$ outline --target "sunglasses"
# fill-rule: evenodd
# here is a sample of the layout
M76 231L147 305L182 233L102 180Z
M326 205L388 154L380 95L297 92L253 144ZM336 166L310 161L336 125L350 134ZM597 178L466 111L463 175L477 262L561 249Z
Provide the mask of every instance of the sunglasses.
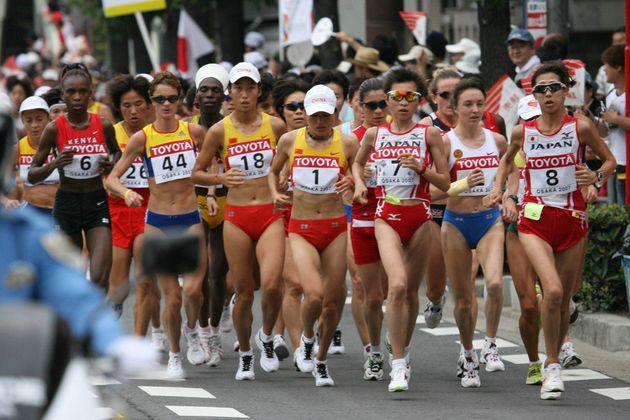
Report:
M172 104L178 103L176 102L181 98L177 95L168 95L170 96L158 95L160 96L155 96L151 97L151 100L159 104L163 104L167 102L168 102Z
M555 93L567 87L564 83L558 82L552 82L554 83L544 84L538 84L533 87L532 91L536 94L543 94L550 90L551 93Z
M363 102L362 105L363 105L374 112L377 108L384 109L388 106L385 100L384 100L379 101Z
M449 100L451 96L452 92L447 91L444 91L436 93L436 95L445 100Z
M294 112L298 110L298 109L304 111L305 107L304 106L304 102L298 102L294 101L283 105L283 109L284 108L292 112Z
M229 102L233 101L232 100L232 98L229 94L225 94L224 97L224 101Z
M417 92L413 91L405 91L394 90L387 92L388 96L395 101L399 102L405 99L409 102L413 102L418 101L421 96L421 94Z

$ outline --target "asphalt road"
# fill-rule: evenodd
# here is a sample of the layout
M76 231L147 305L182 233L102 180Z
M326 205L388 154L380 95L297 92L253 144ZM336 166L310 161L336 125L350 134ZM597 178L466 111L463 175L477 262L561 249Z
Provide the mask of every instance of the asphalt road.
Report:
M437 329L425 332L423 323L419 323L413 341L411 378L409 392L387 393L388 367L385 375L387 379L379 382L367 382L362 379L362 348L350 312L350 305L346 305L341 325L346 354L328 357L329 370L337 386L330 388L316 388L312 375L296 372L289 359L284 360L278 373L266 373L260 368L256 354L256 381L240 382L234 380L238 355L231 350L235 337L233 332L223 335L225 357L220 367L191 366L184 362L187 380L179 382L144 380L131 380L103 385L103 378L92 379L98 394L102 396L103 419L122 412L128 419L171 419L184 418L197 419L220 418L285 419L480 419L630 419L630 383L616 378L615 371L621 362L627 370L630 359L589 347L583 366L564 372L566 390L560 401L543 401L539 399L539 387L525 385L527 363L524 349L521 345L515 320L503 317L498 351L505 357L506 372L488 373L481 369L481 389L463 389L455 373L459 348L457 331L447 308L444 320ZM132 295L126 304L122 321L130 328ZM259 305L255 304L254 332L260 325ZM480 313L478 331L483 330L483 318ZM601 371L590 369L589 360ZM481 331L475 338L484 338ZM579 341L576 346L579 353L581 346Z

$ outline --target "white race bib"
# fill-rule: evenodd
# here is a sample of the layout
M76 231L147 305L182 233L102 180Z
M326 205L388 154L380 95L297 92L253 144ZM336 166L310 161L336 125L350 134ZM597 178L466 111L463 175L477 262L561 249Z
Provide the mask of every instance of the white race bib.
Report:
M340 170L337 158L322 156L295 156L292 167L292 179L294 184L297 189L314 194L330 194L336 191L335 185L339 178Z
M132 164L121 178L121 181L124 186L128 188L148 188L148 175L142 158L137 156Z
M528 158L527 165L529 169L530 181L530 190L532 195L543 197L558 194L565 194L575 191L577 187L575 176L575 159L573 154L566 154L565 155L544 157Z
M228 155L227 159L230 168L240 168L245 174L244 179L254 179L263 177L268 175L270 171L272 161L274 156L274 152L268 139L262 139L254 141L232 145L228 146Z

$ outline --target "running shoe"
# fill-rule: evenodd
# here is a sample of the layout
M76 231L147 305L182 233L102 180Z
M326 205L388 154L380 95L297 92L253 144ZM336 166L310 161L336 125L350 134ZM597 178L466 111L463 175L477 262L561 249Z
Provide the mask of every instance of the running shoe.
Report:
M218 367L223 358L223 353L221 339L220 334L215 335L210 335L208 340L208 344L210 355L208 359L207 364L211 367Z
M312 372L314 368L313 361L314 357L313 356L314 341L309 343L305 342L303 335L300 341L300 347L295 351L294 359L295 365L299 371L307 373Z
M570 342L565 342L561 347L559 356L562 368L568 369L581 365L582 361L578 354L575 350L573 344Z
M290 354L288 346L283 336L276 333L273 340L273 347L277 357L279 361L286 359Z
M167 380L181 380L185 378L185 374L182 365L181 353L169 353L168 365L166 370Z
M466 388L471 387L480 387L481 383L479 373L479 361L476 354L473 350L473 357L465 357L465 362L463 368L463 373L461 379L461 385Z
M167 343L166 337L164 331L160 328L157 329L153 328L151 330L151 342L154 348L159 352L164 352L168 349L166 345Z
M457 370L456 374L458 378L462 378L464 373L464 366L466 361L465 359L463 350L460 350L460 351L457 364Z
M429 300L425 308L424 313L424 318L426 326L431 329L436 328L440 324L442 317L442 312L443 306L446 301L447 293L446 295L446 291L440 299L439 303L435 304Z
M547 366L544 370L543 377L544 377L540 393L540 398L544 400L557 400L561 398L561 395L564 390L564 385L561 376L561 367L559 363L555 363Z
M374 381L378 381L382 380L384 374L383 367L384 357L379 353L369 353L367 361L367 365L364 372L364 380Z
M407 391L408 389L409 373L407 367L395 367L390 374L391 379L388 388L388 392L398 392Z
M576 322L579 316L579 311L577 305L571 297L569 304L570 316L569 323L572 324Z
M279 361L274 351L274 341L272 338L267 341L263 341L261 336L262 334L262 329L259 329L255 336L255 341L257 346L261 352L260 359L260 365L262 369L266 372L273 372L279 370Z
M236 299L235 294L232 296L228 305L224 306L219 324L220 328L223 333L231 332L233 328L233 322L232 315L233 309Z
M480 363L484 364L486 365L485 370L488 372L505 371L505 367L504 364L500 358L497 350L496 343L492 343L486 340L485 339L481 352Z
M210 351L209 342L211 334L210 332L205 332L200 329L199 330L199 337L201 345L205 355L205 363L209 362L210 356Z
M342 341L342 333L340 329L336 329L334 335L333 334L333 339L327 353L330 354L344 354L345 352L345 347Z
M542 362L538 361L529 365L527 374L526 383L528 385L538 385L542 384L543 380L542 369Z
M240 381L245 380L255 380L254 365L254 355L252 351L251 353L247 354L239 354L239 364L235 379Z
M186 353L188 362L192 365L199 365L205 363L206 359L206 355L202 346L197 328L191 330L184 324L182 327L182 331L187 343L187 353Z
M334 386L334 382L333 378L329 374L326 362L321 362L314 359L314 367L312 370L312 374L315 379L316 386L319 387L330 386Z

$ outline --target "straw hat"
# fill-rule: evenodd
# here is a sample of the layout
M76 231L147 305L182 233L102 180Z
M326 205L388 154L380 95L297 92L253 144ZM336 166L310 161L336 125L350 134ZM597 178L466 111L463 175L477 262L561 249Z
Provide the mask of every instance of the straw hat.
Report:
M389 70L389 66L384 62L380 60L380 56L379 51L373 48L365 47L359 47L353 59L348 59L352 64L366 67L379 72L383 73Z

